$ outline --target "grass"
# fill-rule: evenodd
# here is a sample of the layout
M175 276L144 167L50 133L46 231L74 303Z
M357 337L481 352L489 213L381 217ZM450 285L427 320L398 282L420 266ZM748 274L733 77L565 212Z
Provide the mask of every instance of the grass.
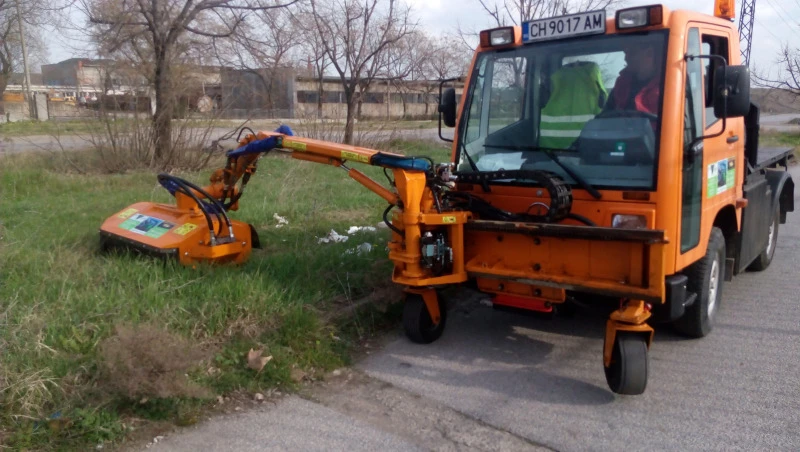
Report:
M71 449L124 440L142 418L190 425L217 394L243 391L290 390L297 385L296 368L313 378L348 362L348 351L359 335L369 331L373 317L359 317L335 324L324 320L356 299L390 284L390 264L384 251L388 234L384 228L372 233L359 232L344 243L319 245L316 240L334 229L341 234L351 225L376 225L386 204L338 169L276 156L263 159L233 217L254 224L265 249L256 250L244 266L189 268L131 255L102 255L98 249L98 227L109 216L138 201L171 202L168 193L156 185L155 174L143 172L114 175L78 175L63 171L57 161L42 155L4 156L0 173L0 425L0 444L15 449ZM140 334L158 330L175 339L177 354L182 345L205 357L187 372L187 384L204 389L205 396L177 391L170 397L137 397L121 394L108 381L135 377L108 372L103 351L125 349L148 341L115 341L119 327L133 328ZM440 145L418 142L392 142L389 149L446 161L450 152ZM245 354L252 348L274 357L260 373L248 368ZM369 254L346 253L364 241L374 245ZM211 171L180 175L202 185ZM166 347L133 351L155 360ZM363 167L364 171L377 180L384 178L379 168ZM289 225L276 229L275 213L287 218Z

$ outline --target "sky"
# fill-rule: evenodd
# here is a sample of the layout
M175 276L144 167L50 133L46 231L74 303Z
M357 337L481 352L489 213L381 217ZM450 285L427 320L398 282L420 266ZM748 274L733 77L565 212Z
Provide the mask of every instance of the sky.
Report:
M754 36L751 54L751 69L776 74L779 68L775 63L782 45L800 34L800 0L756 0ZM432 34L443 33L455 33L459 25L464 29L478 30L492 26L488 16L482 8L477 0L406 0L412 7L421 27ZM56 62L76 56L92 56L76 50L80 43L73 42L58 33L47 33L46 38L49 49L49 62ZM686 9L713 15L714 0L666 0L662 3L672 10ZM627 0L624 7L654 4L654 0ZM740 12L741 0L736 0L737 19ZM800 47L795 41L794 46Z

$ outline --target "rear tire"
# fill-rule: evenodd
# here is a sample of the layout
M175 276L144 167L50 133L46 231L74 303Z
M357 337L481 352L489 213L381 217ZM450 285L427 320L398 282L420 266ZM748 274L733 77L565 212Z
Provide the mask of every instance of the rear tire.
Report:
M649 370L649 360L647 344L644 336L640 334L619 332L616 336L610 366L605 368L606 379L609 387L614 393L626 395L640 395L646 390Z
M443 333L446 321L447 313L441 297L437 297L440 314L440 321L438 325L434 325L422 296L417 294L407 294L404 304L403 311L403 324L405 332L408 338L415 343L426 344L431 343L438 339Z
M683 316L673 324L677 331L689 337L698 338L708 335L713 328L714 321L720 304L724 280L726 250L725 237L719 228L713 226L706 253L703 258L689 267L686 272L688 279L688 291L698 294L695 302L687 308Z
M780 210L776 208L773 217L769 230L769 235L766 247L756 259L756 260L752 262L748 268L751 271L763 271L769 266L773 258L776 249L780 220Z

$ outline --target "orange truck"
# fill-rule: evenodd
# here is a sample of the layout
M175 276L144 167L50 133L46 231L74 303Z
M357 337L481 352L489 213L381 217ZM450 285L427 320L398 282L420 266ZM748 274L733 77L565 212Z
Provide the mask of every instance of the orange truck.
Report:
M786 168L793 156L790 150L759 148L759 110L750 100L748 67L740 65L739 37L732 23L733 1L719 0L712 16L654 5L618 10L612 17L599 10L526 22L521 25L483 31L459 102L453 89L441 90L440 121L454 128L452 161L437 165L428 160L293 136L290 128L247 134L204 188L167 174L158 178L176 196L176 206L141 202L112 215L100 228L106 247L121 243L158 254L175 255L188 266L200 262L243 262L259 241L254 227L229 219L260 157L274 148L288 150L294 158L338 167L389 203L383 216L392 231L389 256L394 263L393 281L406 288L403 323L408 338L418 343L431 343L443 333L447 312L436 290L469 281L493 297L494 305L548 312L573 304L612 304L606 328L602 363L610 390L622 394L641 394L646 389L654 325L668 324L689 337L703 337L711 332L721 303L724 283L744 270L765 270L774 255L779 226L794 209L794 184ZM352 167L352 163L383 166L394 178L388 189Z

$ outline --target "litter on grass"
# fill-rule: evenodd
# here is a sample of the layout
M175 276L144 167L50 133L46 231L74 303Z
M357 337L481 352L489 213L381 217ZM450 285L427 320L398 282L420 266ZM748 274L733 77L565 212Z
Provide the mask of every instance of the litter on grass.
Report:
M352 226L348 229L347 234L350 235L360 231L375 232L377 228L370 226Z
M332 229L329 234L325 237L317 239L319 244L326 243L338 243L347 241L350 237L346 235L339 235L336 231Z
M280 228L284 226L284 225L288 225L288 220L284 217L281 216L276 213L274 213L273 218L279 223L274 227L279 228Z

